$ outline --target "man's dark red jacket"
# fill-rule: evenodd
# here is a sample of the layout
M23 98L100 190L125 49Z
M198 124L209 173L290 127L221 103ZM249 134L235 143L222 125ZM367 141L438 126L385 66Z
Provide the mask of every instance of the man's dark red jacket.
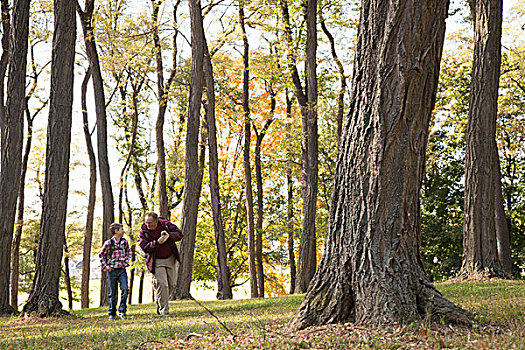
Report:
M155 273L155 265L156 253L160 246L157 240L152 237L151 232L154 230L149 230L145 224L143 224L140 233L140 240L139 244L141 248L145 253L146 264L148 269L151 273ZM169 235L167 242L176 260L180 262L180 256L175 242L182 240L183 236L182 231L174 224L165 219L158 217L158 223Z

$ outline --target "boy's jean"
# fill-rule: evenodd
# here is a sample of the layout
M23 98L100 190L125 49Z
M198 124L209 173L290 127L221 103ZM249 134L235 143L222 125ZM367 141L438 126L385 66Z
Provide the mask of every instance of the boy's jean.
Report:
M127 308L128 284L128 280L126 270L125 268L118 268L112 270L107 273L108 277L108 281L109 315L116 316L116 308L118 297L117 282L120 286L121 292L121 300L120 305L118 310L120 314L126 314Z

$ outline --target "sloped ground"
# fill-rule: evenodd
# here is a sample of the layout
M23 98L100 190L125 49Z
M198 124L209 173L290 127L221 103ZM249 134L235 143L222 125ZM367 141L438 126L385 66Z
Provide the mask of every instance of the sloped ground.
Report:
M286 331L286 324L301 301L302 296L290 296L266 299L202 302L202 306L193 301L175 301L170 304L171 314L167 316L157 316L153 304L130 306L127 320L108 320L106 309L100 308L75 311L72 316L58 319L16 318L0 318L0 349L321 349L440 349L445 348L468 349L525 349L525 283L520 281L491 281L482 283L462 283L442 284L438 286L445 296L476 315L476 324L470 329L441 325L433 325L422 322L385 328L357 326L350 324L315 327L293 333Z

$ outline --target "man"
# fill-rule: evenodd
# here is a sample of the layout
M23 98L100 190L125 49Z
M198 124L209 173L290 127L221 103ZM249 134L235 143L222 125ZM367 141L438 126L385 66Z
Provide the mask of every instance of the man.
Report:
M128 288L128 283L126 267L128 267L131 256L131 250L127 241L123 236L124 232L123 225L119 223L111 223L110 228L112 238L104 242L102 249L99 255L103 272L107 272L108 284L108 291L109 305L108 309L109 317L112 320L116 318L116 306L118 297L117 284L120 284L121 294L121 302L118 310L120 319L126 319Z
M157 307L157 314L164 315L169 315L169 299L175 287L175 273L176 261L180 261L179 253L175 242L179 241L183 238L182 231L174 224L165 219L161 218L154 212L147 212L145 215L145 222L141 228L140 237L140 247L145 252L146 264L148 269L153 275L153 285Z

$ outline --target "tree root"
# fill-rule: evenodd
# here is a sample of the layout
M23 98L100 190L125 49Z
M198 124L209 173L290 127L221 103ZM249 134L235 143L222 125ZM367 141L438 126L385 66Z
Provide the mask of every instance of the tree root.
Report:
M445 323L449 324L453 324L470 327L474 319L474 315L469 312L454 304L445 298L438 292L436 291L432 302L431 313L431 320L435 322Z
M0 316L8 316L17 315L18 313L18 311L14 309L11 305L7 305L1 308L0 309Z

